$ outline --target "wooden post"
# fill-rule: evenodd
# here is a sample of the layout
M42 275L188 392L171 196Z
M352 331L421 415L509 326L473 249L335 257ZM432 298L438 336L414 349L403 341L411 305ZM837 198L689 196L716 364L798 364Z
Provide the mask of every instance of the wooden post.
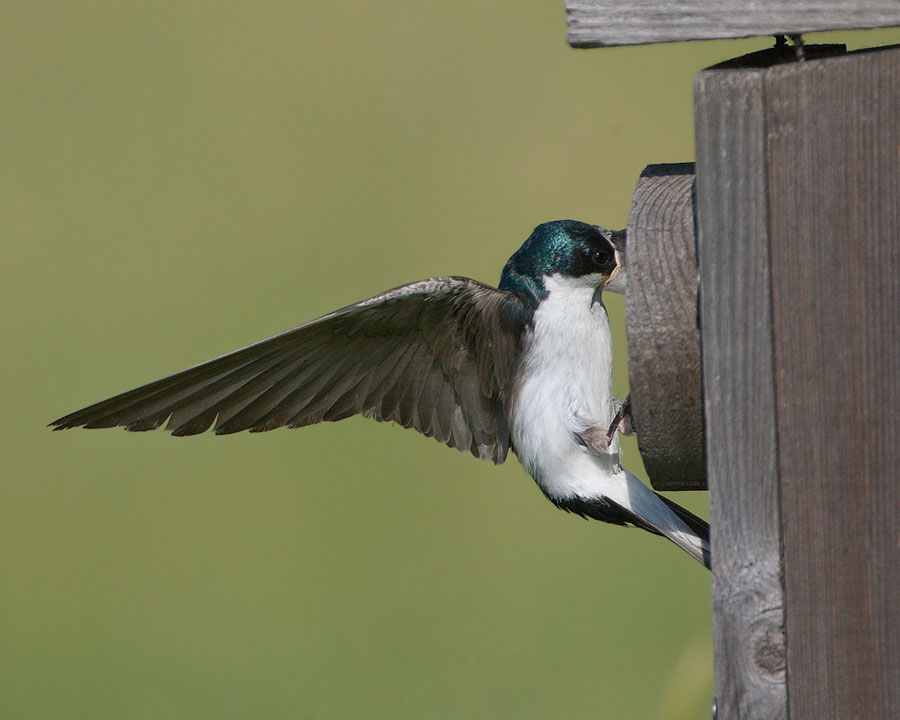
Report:
M783 64L764 53L699 73L696 85L697 192L704 380L713 556L713 590L719 718L900 718L900 47Z
M653 487L658 490L706 490L704 427L698 300L696 238L694 216L694 163L649 165L640 176L633 196L627 231L628 284L626 298L626 323L628 339L629 373L634 421L642 460Z
M744 70L729 73L710 71L698 75L696 94L698 245L702 289L701 311L711 524L713 549L713 604L718 718L785 718L786 697L784 682L783 603L780 550L781 534L778 503L775 412L775 384L773 376L765 166L763 70Z

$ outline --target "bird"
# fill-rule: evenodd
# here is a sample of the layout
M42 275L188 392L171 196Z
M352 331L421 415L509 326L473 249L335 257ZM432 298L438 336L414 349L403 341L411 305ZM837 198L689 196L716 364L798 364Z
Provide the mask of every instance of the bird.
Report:
M270 338L68 414L50 423L54 429L123 427L131 431L149 431L165 425L173 436L189 436L214 428L216 434L291 428L358 415L411 428L448 446L500 465L512 450L547 498L557 507L584 518L639 528L664 537L710 568L709 524L650 488L621 466L618 432L623 406L612 395L612 335L602 292L624 293L627 285L626 233L574 220L558 220L538 225L504 266L497 288L462 276L443 276L406 284L335 311Z

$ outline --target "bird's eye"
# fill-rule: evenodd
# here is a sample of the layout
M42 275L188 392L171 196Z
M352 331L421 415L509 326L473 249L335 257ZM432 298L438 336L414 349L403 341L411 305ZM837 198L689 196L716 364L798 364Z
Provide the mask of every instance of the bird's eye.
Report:
M603 266L608 263L610 258L610 254L602 249L599 249L593 252L592 259L597 266Z

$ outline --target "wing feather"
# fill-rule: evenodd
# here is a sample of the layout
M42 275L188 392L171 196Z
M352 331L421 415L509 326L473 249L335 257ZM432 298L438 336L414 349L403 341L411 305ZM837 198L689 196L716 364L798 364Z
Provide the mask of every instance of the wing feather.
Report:
M202 433L214 425L216 434L265 431L284 426L299 427L323 421L335 421L357 414L410 427L445 444L498 463L504 461L510 444L506 413L520 337L528 314L518 296L465 278L447 277L412 283L342 309L287 332L95 404L54 421L55 430L79 426L95 428L121 426L138 432L163 426L177 436Z

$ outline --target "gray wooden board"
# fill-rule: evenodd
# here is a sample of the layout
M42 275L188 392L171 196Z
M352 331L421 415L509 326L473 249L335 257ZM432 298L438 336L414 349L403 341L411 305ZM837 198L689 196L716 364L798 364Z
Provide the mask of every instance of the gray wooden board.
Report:
M706 70L697 75L695 92L698 247L701 292L700 305L712 554L713 612L718 720L757 718L771 720L785 717L783 614L774 381L772 359L770 268L767 237L766 160L764 149L765 112L762 69Z
M775 52L769 68L760 56L700 72L696 86L697 192L704 383L713 552L713 600L719 718L900 718L900 312L900 47L784 64Z
M664 0L633 0L626 2L611 0L566 0L569 27L568 42L575 47L591 47L807 33L830 30L859 29L900 26L900 3L896 0L765 0L750 3L737 0L683 0L679 2L668 2Z
M773 319L784 552L789 714L792 718L900 718L900 47L768 69L765 79Z
M705 459L698 303L697 263L693 203L694 167L692 163L647 166L637 183L628 224L626 316L629 360L629 374L635 427L645 468L655 490L705 490Z

